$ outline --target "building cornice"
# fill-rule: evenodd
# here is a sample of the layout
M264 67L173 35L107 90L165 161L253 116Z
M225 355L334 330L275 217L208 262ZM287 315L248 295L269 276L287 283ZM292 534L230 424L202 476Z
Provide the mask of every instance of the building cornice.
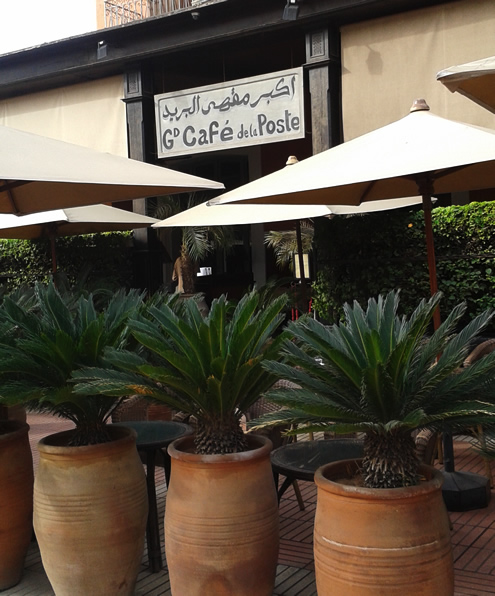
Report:
M220 0L195 7L200 17L194 20L191 15L192 10L186 10L81 35L6 54L0 56L0 99L82 82L118 74L150 59L164 57L202 47L216 45L254 35L286 35L295 29L302 30L329 25L336 27L344 24L447 2L449 0L305 0L301 3L297 20L287 21L281 19L286 0ZM106 56L98 58L98 46L101 42L107 45Z

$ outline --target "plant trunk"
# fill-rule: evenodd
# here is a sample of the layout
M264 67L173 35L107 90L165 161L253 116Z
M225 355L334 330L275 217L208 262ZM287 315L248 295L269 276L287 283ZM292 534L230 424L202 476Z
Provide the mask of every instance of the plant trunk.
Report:
M246 436L241 427L238 418L233 416L225 419L218 419L202 420L198 421L198 425L194 440L196 453L201 454L225 454L242 452L248 450L248 445Z
M364 444L363 475L365 486L372 488L397 488L407 486L415 486L418 482L418 470L420 463L418 458L414 441L409 431L400 430L385 434L369 433L365 436Z
M95 445L110 442L112 439L110 434L108 425L103 422L93 422L89 424L79 424L72 432L71 438L68 446L78 447L81 446Z
M194 263L188 254L186 249L182 248L180 257L177 258L174 264L173 280L178 282L178 291L187 294L195 294L195 286L196 276L198 269L196 263Z

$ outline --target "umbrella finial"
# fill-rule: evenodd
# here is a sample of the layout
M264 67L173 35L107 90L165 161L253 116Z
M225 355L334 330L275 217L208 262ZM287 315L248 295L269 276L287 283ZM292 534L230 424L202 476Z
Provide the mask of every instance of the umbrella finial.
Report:
M293 156L289 156L286 163L286 166L292 165L296 163L298 163L298 161L297 157L292 155Z
M428 111L431 109L430 108L424 99L415 99L410 109L410 113L418 111Z

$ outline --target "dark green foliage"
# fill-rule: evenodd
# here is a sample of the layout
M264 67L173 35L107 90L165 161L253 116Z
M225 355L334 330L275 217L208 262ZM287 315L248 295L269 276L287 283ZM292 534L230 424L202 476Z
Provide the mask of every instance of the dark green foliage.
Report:
M235 239L235 233L232 226L201 226L185 226L181 228L181 252L189 257L194 263L198 263L205 259L207 255L218 248L230 249ZM192 208L205 202L211 197L212 193L207 191L193 192L187 194L162 196L155 199L155 207L151 209L153 216L160 220L168 218L181 212L186 209Z
M244 437L239 424L242 415L274 381L273 375L261 366L265 359L278 359L278 347L284 336L273 337L284 318L281 313L287 298L283 295L260 309L260 295L254 291L243 297L235 307L223 296L213 301L208 316L202 316L195 301L191 299L183 301L183 308L178 315L166 304L150 307L144 315L133 317L129 322L132 333L143 349L141 356L132 352L114 349L106 352L106 367L78 371L73 375L79 382L75 391L87 394L99 393L111 396L138 394L163 402L173 409L195 416L198 422L198 432L196 436L196 450L201 453L225 453L241 451L245 448Z
M92 296L75 296L65 291L63 298L51 282L47 285L36 284L33 296L19 293L4 297L0 312L0 403L7 405L23 404L29 410L50 412L74 422L76 429L71 445L84 445L110 441L105 423L119 401L95 394L84 396L75 394L71 376L79 368L99 365L105 349L111 346L115 348L127 346L128 335L127 318L140 308L143 302L143 295L134 290L116 292L101 310L96 307Z
M58 271L63 272L71 283L75 283L84 270L86 283L112 289L132 286L132 232L113 232L109 233L56 238L56 248ZM11 290L23 285L33 285L37 282L46 283L51 277L52 265L50 243L48 239L32 240L14 240L0 239L0 280Z
M356 299L364 305L368 297L401 288L401 311L409 314L420 299L430 296L428 269L426 259L423 210L398 210L351 217L336 217L330 221L320 217L316 222L316 244L318 248L318 278L313 287L313 306L322 320L335 321L342 317L342 304ZM442 308L448 311L461 301L466 301L467 307L463 323L488 308L495 307L493 284L495 280L495 203L487 202L433 209L432 214L439 290L443 292ZM495 331L493 322L488 331Z
M451 311L437 331L427 336L434 312L440 301L440 293L427 302L423 300L409 317L398 317L399 294L391 291L387 296L369 300L365 311L358 303L343 306L345 321L328 327L308 316L288 325L292 340L285 340L283 350L285 362L265 362L266 368L279 377L293 382L301 388L268 391L266 398L285 408L254 422L263 425L300 424L295 432L324 431L339 433L362 432L366 434L363 474L367 486L378 488L391 488L415 483L418 475L418 463L410 431L419 428L443 429L444 423L457 430L481 423L495 424L495 351L463 370L462 365L470 350L470 344L484 329L493 317L493 313L487 310L457 333L460 321L465 313L465 305L459 305Z

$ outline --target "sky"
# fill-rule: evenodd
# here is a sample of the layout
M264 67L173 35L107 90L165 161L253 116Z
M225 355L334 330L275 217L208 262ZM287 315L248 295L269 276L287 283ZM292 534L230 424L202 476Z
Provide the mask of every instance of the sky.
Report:
M76 35L96 30L96 0L0 0L0 54L4 54L9 52Z

